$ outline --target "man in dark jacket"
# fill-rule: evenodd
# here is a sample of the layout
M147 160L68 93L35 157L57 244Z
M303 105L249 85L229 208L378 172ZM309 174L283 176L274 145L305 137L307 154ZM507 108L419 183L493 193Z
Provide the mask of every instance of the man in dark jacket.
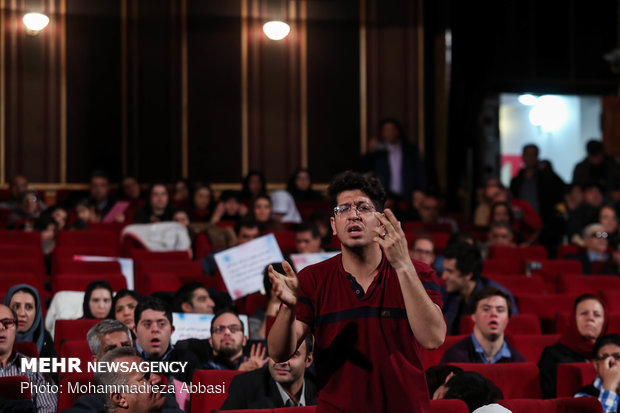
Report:
M220 410L257 409L316 405L317 388L315 384L305 376L306 369L313 363L313 337L309 334L295 353L288 361L281 363L276 363L271 359L266 367L236 376L232 381L228 393L228 397Z

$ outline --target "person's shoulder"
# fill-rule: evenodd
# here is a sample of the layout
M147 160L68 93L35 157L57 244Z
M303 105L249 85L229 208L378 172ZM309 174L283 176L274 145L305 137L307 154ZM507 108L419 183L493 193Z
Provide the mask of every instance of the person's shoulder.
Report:
M471 362L468 355L470 347L473 347L473 343L470 334L462 339L453 344L445 350L444 354L442 357L441 364L451 363L452 362Z
M316 278L321 275L324 275L331 271L337 270L339 268L341 259L341 253L327 259L318 263L310 265L306 267L299 271L298 276L300 279L305 277Z
M268 369L268 365L263 366L265 367L246 372L240 373L234 376L231 382L231 386L241 386L241 384L244 388L251 387L257 387L264 386L271 378L271 376Z

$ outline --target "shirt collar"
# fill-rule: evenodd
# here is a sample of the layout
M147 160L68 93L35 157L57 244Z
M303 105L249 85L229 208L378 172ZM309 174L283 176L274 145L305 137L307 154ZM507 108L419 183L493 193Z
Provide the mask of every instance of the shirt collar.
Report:
M471 337L474 347L475 351L480 357L482 362L488 364L493 364L497 362L503 358L511 358L511 353L509 349L505 340L504 340L500 349L495 355L491 361L488 360L485 354L484 350L479 342L476 337L474 333L471 333Z
M136 339L135 345L136 351L139 356L146 360L154 360L155 358L148 354L139 344L137 340ZM173 350L174 346L170 343L168 349L163 356L159 359L163 361L168 357L172 350Z
M294 403L290 397L279 383L276 380L276 386L279 392L283 402L284 406L286 406L289 399L294 404ZM298 406L306 406L305 393L305 379L302 383L301 394Z

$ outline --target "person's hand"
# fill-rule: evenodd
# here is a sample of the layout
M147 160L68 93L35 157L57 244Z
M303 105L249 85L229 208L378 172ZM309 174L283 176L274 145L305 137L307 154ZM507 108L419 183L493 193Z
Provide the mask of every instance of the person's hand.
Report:
M372 229L378 235L372 240L381 246L390 264L396 269L403 268L412 265L409 253L408 244L406 237L402 229L401 224L390 209L385 209L384 214L375 212L375 215L383 225Z
M603 387L608 390L615 392L617 392L620 385L620 363L614 361L611 356L610 356L603 360L598 361L599 365L598 374L603 382Z
M264 366L268 362L268 358L266 356L266 349L259 343L251 345L250 357L244 356L244 362L239 366L238 371L250 371L258 369Z
M288 262L284 261L282 264L286 274L282 274L276 271L271 264L269 267L268 272L272 285L272 295L278 298L282 303L290 308L296 307L299 288L299 282L294 271Z

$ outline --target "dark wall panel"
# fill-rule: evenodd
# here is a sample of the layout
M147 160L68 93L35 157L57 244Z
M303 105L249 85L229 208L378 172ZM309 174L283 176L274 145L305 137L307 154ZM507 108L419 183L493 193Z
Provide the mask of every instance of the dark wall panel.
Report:
M210 182L239 182L241 175L241 41L240 0L222 2L188 1L188 76L189 88L188 92L189 106L189 176L193 179L199 179Z
M360 108L359 37L359 5L357 1L340 1L338 2L309 2L307 30L308 34L307 56L308 66L308 120L309 168L315 182L329 181L334 174L343 170L357 168L360 151Z
M113 179L118 178L121 170L121 89L120 84L121 62L121 49L120 0L67 0L66 36L67 94L67 182L85 182L94 168L103 168L109 171Z

